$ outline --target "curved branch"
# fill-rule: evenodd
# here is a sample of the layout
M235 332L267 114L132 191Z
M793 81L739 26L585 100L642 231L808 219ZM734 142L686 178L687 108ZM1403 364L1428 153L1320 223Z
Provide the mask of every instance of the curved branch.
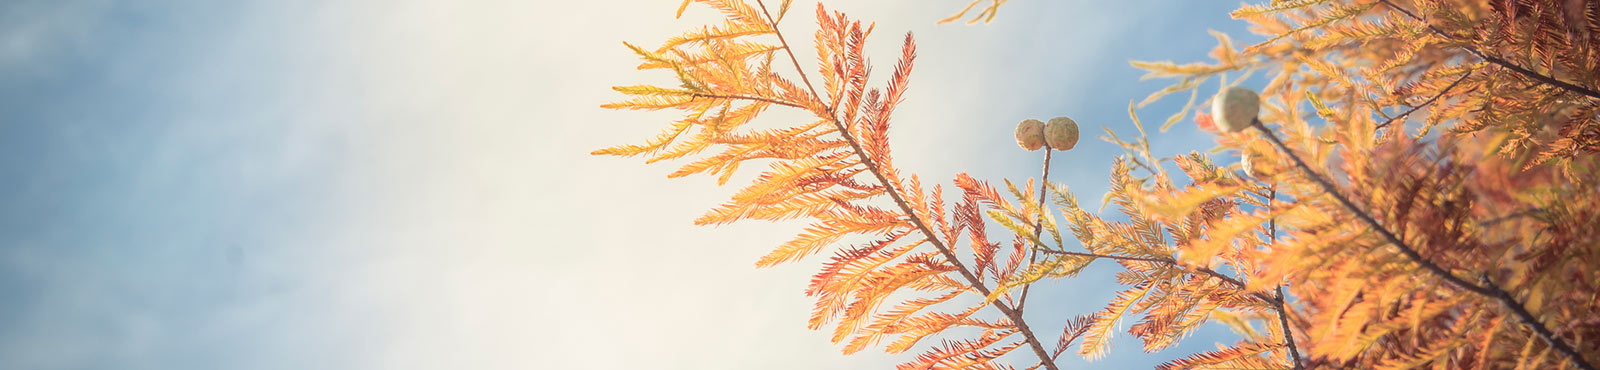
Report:
M1297 167L1321 187L1323 191L1331 196L1370 228L1380 234L1388 243L1393 245L1414 263L1458 288L1496 300L1512 312L1527 326L1537 333L1542 340L1565 356L1580 369L1595 370L1574 348L1556 336L1508 292L1495 285L1484 276L1484 285L1474 284L1452 273L1420 255L1417 251L1338 191L1333 183L1313 170L1296 154L1271 130L1265 127L1259 120L1254 120L1251 126L1263 133L1265 137L1294 162Z
M926 221L919 218L892 182L887 179L879 165L862 149L858 140L838 117L833 107L826 105L829 120L835 125L838 132L843 137L860 160L884 187L886 192L896 204L909 218L911 222L921 233L928 236L927 240L937 248L973 287L985 296L989 296L991 292L974 273L963 264L955 253L928 226ZM1014 309L1001 300L995 300L994 306L1013 321L1023 335L1031 348L1048 370L1058 370L1048 353L1023 319L1020 311ZM813 97L819 97L782 33L778 29L776 22L761 0L756 0L771 25L782 47Z

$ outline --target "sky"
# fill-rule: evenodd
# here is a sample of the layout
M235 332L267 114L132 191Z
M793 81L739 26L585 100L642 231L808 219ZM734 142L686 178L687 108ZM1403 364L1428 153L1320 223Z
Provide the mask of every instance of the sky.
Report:
M607 111L597 106L620 98L609 86L671 81L659 71L640 71L622 41L651 46L681 31L714 21L717 13L697 5L675 20L676 0L571 2L371 0L184 1L14 0L0 5L0 252L0 369L795 369L886 368L914 354L885 355L875 349L844 357L824 332L805 329L811 302L802 292L819 259L759 270L753 261L800 230L799 225L758 223L696 228L691 220L727 198L755 173L746 171L721 188L710 178L667 179L674 166L587 154L594 149L650 138L674 116L669 112ZM1022 118L1074 117L1085 133L1077 149L1056 155L1051 174L1096 208L1116 146L1096 139L1101 126L1132 133L1126 104L1164 86L1162 81L1141 82L1128 60L1202 60L1214 43L1207 28L1248 39L1227 2L1017 0L1006 3L992 25L934 24L966 1L825 1L829 7L878 25L867 49L885 72L907 30L917 35L919 59L891 136L900 167L946 185L959 172L992 181L1037 177L1039 153L1016 149L1011 130ZM1108 267L1069 281L1039 284L1027 312L1032 326L1055 328L1068 317L1097 310L1117 291ZM1225 329L1207 327L1176 348L1148 355L1123 331L1106 359L1063 361L1068 368L1142 368L1235 340ZM1183 124L1151 137L1159 155L1214 147L1209 136ZM809 36L813 1L796 1L784 32ZM1148 124L1177 110L1180 97L1141 110Z

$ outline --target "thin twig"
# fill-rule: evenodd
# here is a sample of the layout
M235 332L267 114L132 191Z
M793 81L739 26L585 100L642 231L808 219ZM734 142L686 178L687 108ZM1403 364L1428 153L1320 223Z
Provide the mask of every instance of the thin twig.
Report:
M1377 125L1376 128L1383 128L1394 122L1407 116L1433 103L1439 99L1452 89L1469 77L1473 73L1469 71L1453 82L1429 99L1422 103L1396 116L1392 117Z
M1286 346L1289 350L1289 359L1293 365L1295 370L1303 370L1305 366L1301 363L1299 353L1293 337L1288 318L1288 312L1283 292L1283 288L1281 285L1276 288L1276 303L1280 325L1285 341Z
M1537 213L1545 211L1543 210L1545 209L1536 207L1520 211L1504 216L1484 221L1478 224L1483 227L1488 227L1496 225L1503 222L1522 217L1530 216Z
M695 93L690 96L718 99L749 100L785 106L802 109L807 109L805 107L792 103L761 97L741 95L726 95L699 93Z
M1034 240L1041 240L1042 230L1042 222L1046 214L1045 208L1046 192L1048 185L1048 179L1050 167L1051 155L1053 150L1047 146L1045 149L1045 155L1037 205L1039 212L1034 227ZM1025 310L1025 306L1031 286L1032 282L1024 283L1021 295L1016 306L1017 310L1021 311ZM1036 250L1030 250L1029 266L1032 266L1036 261L1038 254Z
M1380 234L1388 243L1393 245L1409 259L1431 273L1464 290L1495 299L1521 319L1523 323L1534 331L1550 346L1567 357L1573 363L1581 369L1588 370L1596 370L1576 350L1564 341L1557 337L1508 292L1493 284L1486 277L1482 278L1484 285L1473 284L1421 256L1418 252L1339 192L1330 181L1313 170L1272 131L1257 120L1252 122L1254 128L1263 133L1265 137L1290 158L1301 171L1319 185L1323 191L1331 196L1370 228Z
M1175 261L1170 259L1123 256L1097 254L1091 253L1077 252L1035 248L1036 251L1045 253L1076 256L1098 258L1103 258L1117 260L1139 261L1148 262L1170 264L1175 264Z
M991 292L974 273L967 268L950 248L932 232L925 221L919 218L900 193L888 179L878 165L861 147L857 139L837 116L832 106L826 107L830 120L849 145L855 154L884 187L886 192L902 211L909 216L910 221L945 257L982 295L989 296ZM1058 370L1048 353L1023 319L1021 313L1000 300L995 300L993 305L1012 320L1035 353L1049 370ZM767 18L782 46L813 97L820 98L794 54L767 8L761 0L756 1Z
M1241 289L1246 288L1246 283L1224 274L1206 267L1197 267L1191 268L1169 258L1154 258L1110 255L1036 248L1035 251L1045 253L1117 260L1149 262L1164 264L1190 273L1203 274L1222 280ZM1281 300L1259 293L1250 293L1254 296L1268 303L1279 304Z
M1206 267L1196 267L1194 270L1225 281L1233 285L1242 290L1246 289L1246 283L1227 275ZM1269 303L1277 303L1277 299L1261 293L1250 293L1253 295ZM1176 266L1183 266L1178 264L1174 261L1168 262Z
M1283 291L1283 285L1280 284L1276 287L1275 298L1277 298L1276 307L1280 323L1281 330L1284 337L1285 343L1289 350L1289 359L1294 366L1294 370L1303 370L1304 366L1300 361L1300 357L1290 326L1286 301ZM1269 233L1269 244L1274 244L1276 241L1276 217L1268 219ZM1269 187L1268 195L1268 199L1266 200L1267 208L1270 209L1276 196L1275 184Z
M1600 99L1600 91L1595 90L1570 83L1533 71L1501 58L1487 54L1469 45L1463 44L1457 46L1484 60L1519 73L1544 83L1594 98ZM1380 0L1380 2L1416 21L1424 23L1430 31L1448 40L1456 39L1442 30L1428 23L1420 17L1404 8L1400 7L1388 0Z

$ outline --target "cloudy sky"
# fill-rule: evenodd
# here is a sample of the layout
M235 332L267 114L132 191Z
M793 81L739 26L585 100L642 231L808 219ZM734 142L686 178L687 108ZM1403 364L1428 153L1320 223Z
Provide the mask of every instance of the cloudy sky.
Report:
M700 6L674 20L678 1L346 0L201 1L13 0L0 3L0 329L0 369L779 369L882 368L910 357L868 352L848 357L804 324L811 301L801 293L817 261L756 270L754 260L798 230L792 224L739 224L714 228L691 226L691 220L735 191L706 178L665 179L672 167L586 154L594 149L650 137L672 117L669 113L605 111L597 105L619 98L608 86L666 80L658 71L638 71L622 40L649 46L716 15ZM1101 125L1131 133L1125 104L1161 87L1163 82L1140 82L1127 60L1200 60L1214 43L1206 29L1245 35L1228 2L1018 0L1007 3L992 25L934 25L966 1L828 1L830 7L878 24L869 49L884 72L904 31L916 33L920 54L909 93L894 122L897 163L925 178L946 181L961 171L988 180L1036 176L1038 155L1016 149L1010 131L1021 118L1075 117L1086 136L1077 150L1057 157L1052 172L1096 207L1115 147L1094 139ZM1079 280L1037 286L1028 319L1036 327L1056 327L1068 316L1094 311L1116 291L1106 268ZM1207 328L1176 349L1147 355L1123 332L1109 357L1092 364L1109 368L1146 367L1235 339L1223 329ZM1163 154L1210 148L1210 138L1183 125L1152 139ZM809 36L813 2L797 0L785 32ZM1148 107L1144 115L1159 121L1181 101Z

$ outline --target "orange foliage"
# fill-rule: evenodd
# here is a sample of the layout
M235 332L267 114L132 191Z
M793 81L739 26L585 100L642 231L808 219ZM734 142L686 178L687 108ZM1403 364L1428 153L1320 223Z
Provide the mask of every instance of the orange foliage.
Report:
M811 226L755 263L767 267L827 252L827 260L805 291L817 300L808 326L831 329L846 354L881 344L889 353L925 348L901 368L1010 368L996 360L1010 352L1032 353L1031 368L1056 369L1056 359L1077 342L1079 354L1092 360L1104 354L1120 321L1135 320L1126 330L1151 352L1172 346L1205 322L1220 322L1238 331L1239 341L1168 362L1163 368L1591 368L1600 358L1600 187L1600 92L1600 5L1585 1L1345 0L1278 1L1233 12L1269 40L1240 50L1222 33L1211 63L1134 62L1152 77L1178 81L1129 108L1137 138L1104 137L1128 151L1110 168L1108 201L1120 211L1116 222L1079 207L1074 195L1046 179L996 187L963 174L954 179L961 198L947 209L937 184L930 190L895 166L888 142L890 119L910 80L916 47L909 33L885 87L869 88L864 46L874 28L818 6L814 73L809 73L778 27L790 6L738 0L699 0L726 15L723 25L694 28L653 50L627 44L643 61L639 68L672 71L680 86L617 86L628 98L605 108L682 110L684 117L647 142L598 150L594 154L649 157L650 162L691 157L672 177L706 173L725 183L742 164L765 163L769 169L695 223L709 226L744 220L805 220ZM1213 76L1266 71L1260 120L1253 130L1220 134L1205 113L1194 116L1226 152L1252 157L1248 175L1199 152L1168 158L1153 157L1135 109L1168 94L1198 89ZM1030 283L1072 277L1092 263L1105 260L1122 267L1116 278L1125 287L1105 308L1066 322L1052 349L1023 316ZM767 129L744 126L773 106L809 111L815 120ZM989 222L1005 227L1010 243L995 242ZM996 1L973 19L989 20L1002 1ZM1162 130L1188 116L1187 107L1162 123ZM976 336L956 336L951 328L976 328Z

